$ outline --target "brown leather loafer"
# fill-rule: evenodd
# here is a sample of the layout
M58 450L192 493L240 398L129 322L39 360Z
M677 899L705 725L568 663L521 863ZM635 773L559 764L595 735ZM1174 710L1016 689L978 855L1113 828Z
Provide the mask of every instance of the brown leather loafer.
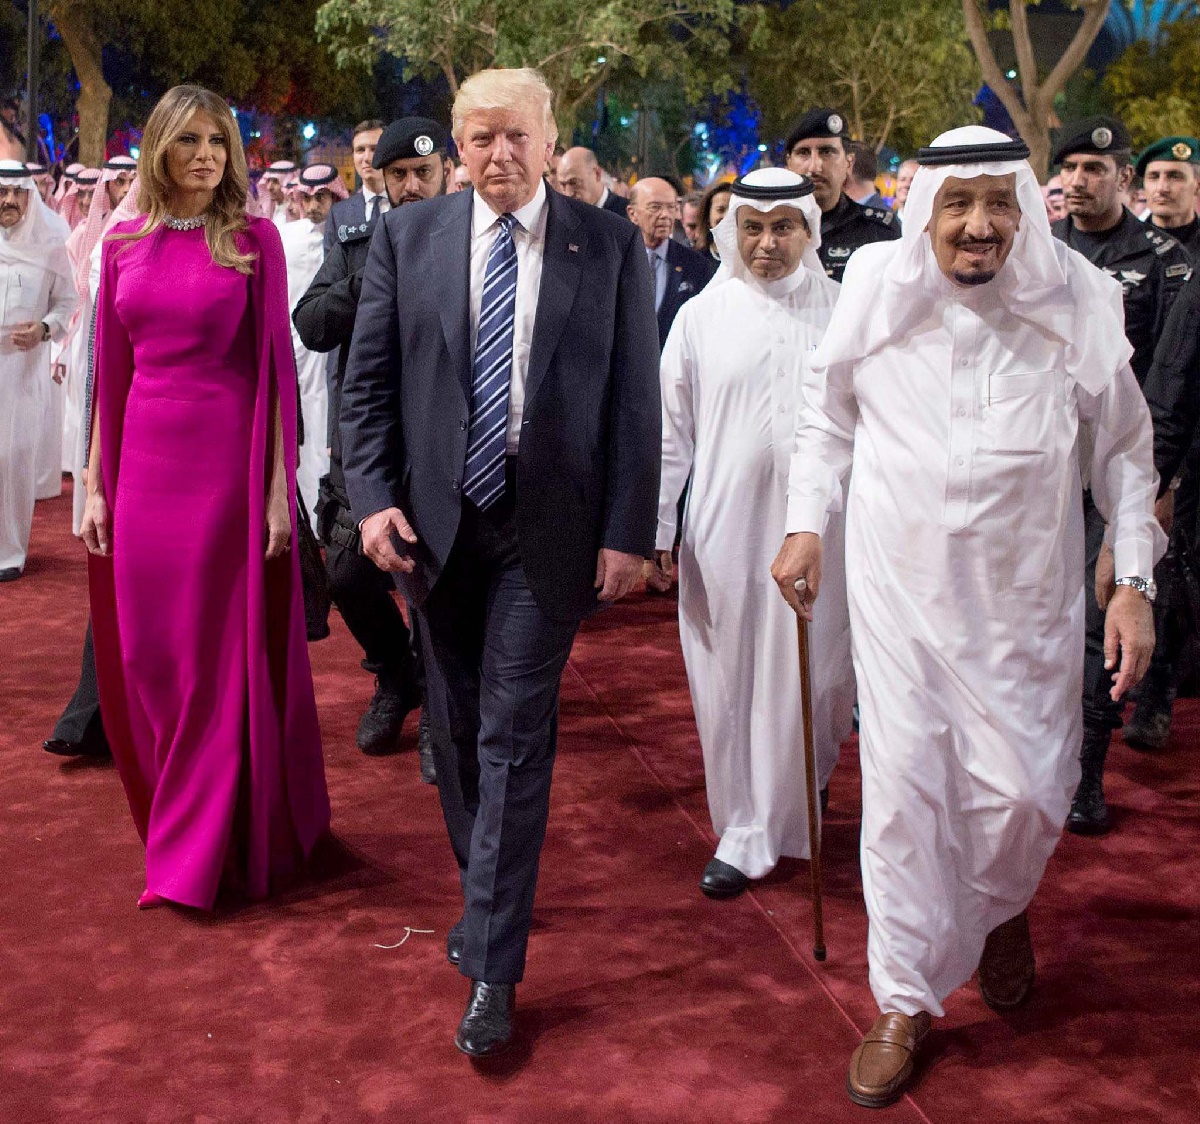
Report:
M925 1011L911 1017L897 1012L882 1014L852 1055L847 1081L847 1091L852 1101L864 1107L879 1108L892 1104L900 1097L913 1073L915 1054L931 1027L931 1016Z
M994 1010L1001 1012L1010 1011L1022 1005L1028 998L1035 981L1035 961L1026 912L1023 912L997 927L988 936L979 966L979 987L985 1002Z

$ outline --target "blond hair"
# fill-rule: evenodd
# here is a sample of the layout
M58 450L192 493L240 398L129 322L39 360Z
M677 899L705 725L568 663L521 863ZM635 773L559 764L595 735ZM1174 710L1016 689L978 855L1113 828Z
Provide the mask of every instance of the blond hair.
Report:
M473 112L498 109L533 109L541 112L547 142L552 145L558 140L558 129L553 110L553 94L541 73L532 68L495 68L481 71L467 78L460 86L454 101L452 112L452 134L460 149L466 117Z
M136 240L147 236L159 227L169 212L169 201L175 185L169 174L168 159L170 147L185 131L194 114L200 110L211 117L224 138L227 157L224 171L205 216L204 230L209 250L216 264L248 275L253 273L256 254L239 252L234 236L249 229L245 211L249 187L249 176L239 131L232 113L224 100L207 89L192 85L181 85L168 90L154 107L145 126L138 163L139 211L147 216L139 231L113 234L112 239Z

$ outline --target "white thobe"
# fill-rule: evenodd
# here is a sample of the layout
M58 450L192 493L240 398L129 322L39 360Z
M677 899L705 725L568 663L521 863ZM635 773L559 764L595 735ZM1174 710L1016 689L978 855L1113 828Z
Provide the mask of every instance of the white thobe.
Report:
M39 453L44 438L45 420L51 405L49 343L22 352L10 342L11 332L19 323L45 321L54 340L61 339L78 301L70 281L64 245L46 246L47 266L18 263L0 265L0 569L24 568L38 481Z
M297 485L311 520L315 523L315 511L320 481L329 471L328 435L328 387L326 377L328 357L325 353L311 352L304 346L293 323L291 329L297 370L304 435L297 470ZM324 225L315 225L305 217L285 225L280 229L287 265L289 314L293 312L322 265L324 257Z
M36 467L36 500L58 497L62 490L62 474L64 470L64 447L63 436L65 421L66 399L64 383L53 381L54 365L62 361L61 336L52 336L49 346L42 350L43 359L46 364L46 377L44 381L45 400L40 418L40 431ZM71 232L66 220L53 211L46 219L55 227L65 243Z
M691 473L679 555L679 612L681 641L705 766L706 787L713 828L721 841L715 856L753 879L767 874L783 855L807 859L809 850L796 620L771 578L770 568L784 538L788 477L804 364L824 334L839 289L822 274L806 271L803 283L789 294L772 296L737 278L709 288L683 306L674 323L661 362L664 429L657 549L671 550L675 538L677 501ZM838 518L832 522L820 609L811 627L813 722L819 788L827 784L842 740L851 732L854 689Z
M956 291L947 293L903 338L857 361L816 368L807 386L791 477L788 530L820 532L854 458L846 509L845 551L854 658L859 694L863 792L862 857L871 986L882 1011L943 1014L942 1000L976 971L988 932L1027 908L1057 842L1079 777L1084 616L1084 538L1080 458L1086 458L1095 503L1114 529L1117 574L1149 577L1162 539L1152 514L1156 488L1149 412L1127 364L1093 396L1066 374L1066 346L1045 331L1011 315L992 286Z

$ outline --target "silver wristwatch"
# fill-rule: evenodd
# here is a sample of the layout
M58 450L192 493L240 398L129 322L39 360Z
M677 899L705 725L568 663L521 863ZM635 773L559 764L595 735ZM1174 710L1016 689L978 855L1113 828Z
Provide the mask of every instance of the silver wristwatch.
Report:
M1120 586L1127 586L1142 594L1150 604L1154 604L1157 594L1157 586L1154 581L1135 576L1116 578L1115 585Z

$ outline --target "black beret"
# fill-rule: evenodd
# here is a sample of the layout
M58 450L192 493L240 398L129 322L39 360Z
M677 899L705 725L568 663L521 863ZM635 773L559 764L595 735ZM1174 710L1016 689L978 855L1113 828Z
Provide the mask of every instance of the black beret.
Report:
M406 117L388 125L381 134L372 162L374 168L382 169L395 160L426 157L435 152L447 150L449 138L446 129L435 121L422 117Z
M805 139L838 137L848 139L847 123L843 115L829 107L820 107L808 111L791 127L785 142L785 153L789 153L796 144Z
M1101 115L1090 117L1066 127L1060 138L1052 159L1053 164L1060 164L1068 156L1076 154L1110 155L1130 152L1132 145L1130 134L1120 120L1112 116Z

